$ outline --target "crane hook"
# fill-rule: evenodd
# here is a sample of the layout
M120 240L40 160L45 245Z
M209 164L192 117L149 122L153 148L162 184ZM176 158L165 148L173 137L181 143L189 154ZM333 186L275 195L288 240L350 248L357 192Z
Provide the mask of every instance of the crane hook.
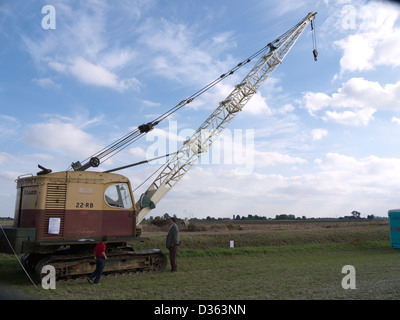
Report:
M316 62L317 60L318 52L315 48L313 51L314 59Z

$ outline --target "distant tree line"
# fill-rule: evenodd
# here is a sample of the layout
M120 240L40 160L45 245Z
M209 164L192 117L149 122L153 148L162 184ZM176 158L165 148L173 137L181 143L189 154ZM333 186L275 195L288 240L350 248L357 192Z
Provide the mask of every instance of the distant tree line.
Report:
M372 213L365 218L361 218L361 213L357 211L352 211L350 215L346 215L342 217L336 218L308 218L304 215L300 217L296 217L295 215L291 214L279 214L275 215L275 218L268 218L265 216L260 216L256 214L251 214L240 216L239 214L233 215L231 219L229 218L216 218L209 216L205 218L193 218L190 220L207 221L232 220L240 221L247 220L245 221L258 220L306 220L329 219L347 219L352 220L361 219L359 220L365 219L369 220L378 219L386 219L386 217L375 217ZM167 212L161 217L152 218L154 217L152 216L149 217L148 220L152 221L156 219L169 220L170 216ZM176 214L174 214L173 217L177 218Z
M250 214L249 213L247 217L244 216L240 217L240 215L233 215L233 220L267 220L267 217L263 216L254 215Z

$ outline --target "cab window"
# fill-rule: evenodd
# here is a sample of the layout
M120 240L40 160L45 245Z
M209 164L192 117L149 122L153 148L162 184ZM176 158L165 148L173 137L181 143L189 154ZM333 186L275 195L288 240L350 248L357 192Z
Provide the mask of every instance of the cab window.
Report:
M124 183L120 183L122 184L115 184L108 187L105 191L104 195L104 199L107 205L113 208L117 208L130 209L132 208L132 201L131 199L128 185Z

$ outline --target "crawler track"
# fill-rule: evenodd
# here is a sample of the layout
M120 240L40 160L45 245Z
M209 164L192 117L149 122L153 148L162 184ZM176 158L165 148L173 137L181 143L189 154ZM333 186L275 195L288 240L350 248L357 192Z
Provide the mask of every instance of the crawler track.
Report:
M158 249L140 251L136 251L131 247L126 246L122 247L116 247L107 252L107 260L103 272L105 276L116 274L129 274L139 272L158 272L164 270L167 264L167 259L164 253ZM69 280L84 277L93 272L95 268L95 261L93 254L83 253L72 253L67 250L64 252L58 252L51 254L31 257L29 261L28 266L33 269L38 279L45 275L41 273L44 266L49 265L53 266L56 271L56 280Z

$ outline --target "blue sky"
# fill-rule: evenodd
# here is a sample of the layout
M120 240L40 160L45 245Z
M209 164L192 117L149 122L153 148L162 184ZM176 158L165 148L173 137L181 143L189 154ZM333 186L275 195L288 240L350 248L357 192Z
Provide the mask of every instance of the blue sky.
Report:
M226 217L254 214L270 217L283 213L309 217L336 217L348 215L355 209L365 215L385 216L389 209L400 207L400 26L400 6L388 1L245 1L230 0L208 1L189 0L181 1L60 1L2 1L0 5L0 184L1 216L13 216L15 197L15 178L23 174L36 173L40 164L55 171L65 171L73 161L82 161L138 126L155 118L270 42L304 18L311 11L318 11L315 22L319 55L316 63L312 55L312 36L309 26L282 63L224 133L220 143L168 193L151 215L175 214L179 217ZM161 124L146 136L96 169L101 171L175 151L192 131L197 129L249 70L236 73ZM134 189L160 166L158 162L119 172L129 177ZM42 20L47 15L41 11L46 4L55 8L55 29L43 29ZM150 185L150 180L133 193L136 198Z

